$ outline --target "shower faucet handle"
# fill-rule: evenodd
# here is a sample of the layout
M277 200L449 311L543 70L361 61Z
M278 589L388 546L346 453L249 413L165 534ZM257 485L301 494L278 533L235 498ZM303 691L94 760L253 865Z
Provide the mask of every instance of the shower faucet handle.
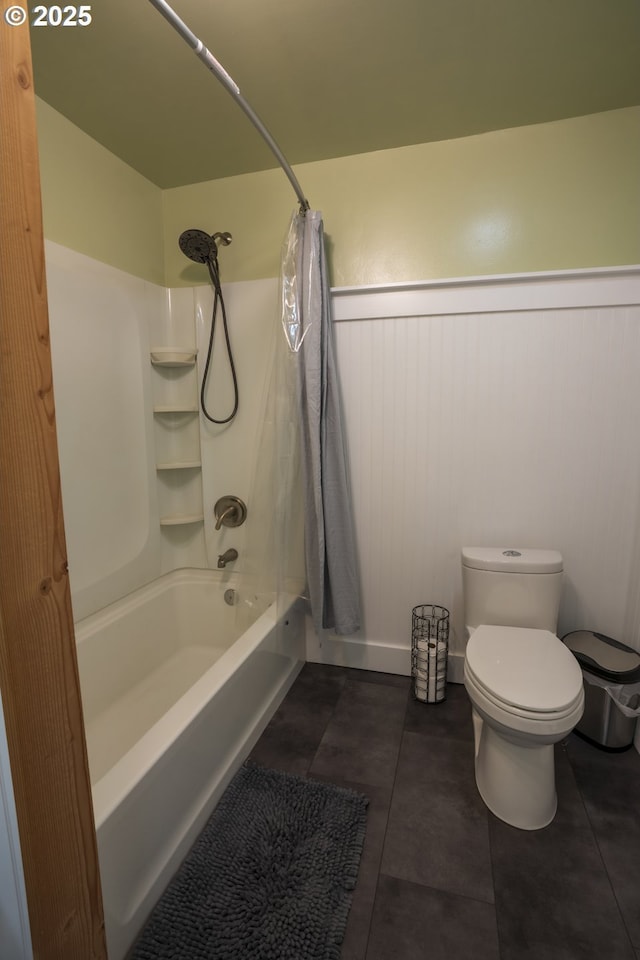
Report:
M245 503L238 497L228 495L220 498L216 503L214 507L214 515L216 522L215 529L220 530L223 525L229 527L236 527L241 525L245 521L247 514L247 508Z

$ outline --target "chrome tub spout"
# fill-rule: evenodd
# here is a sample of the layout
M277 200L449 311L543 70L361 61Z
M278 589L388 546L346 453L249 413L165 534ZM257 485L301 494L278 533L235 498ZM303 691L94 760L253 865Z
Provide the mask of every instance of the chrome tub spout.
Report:
M238 551L233 548L228 548L223 554L219 555L217 563L217 568L225 568L228 563L235 561L238 557Z

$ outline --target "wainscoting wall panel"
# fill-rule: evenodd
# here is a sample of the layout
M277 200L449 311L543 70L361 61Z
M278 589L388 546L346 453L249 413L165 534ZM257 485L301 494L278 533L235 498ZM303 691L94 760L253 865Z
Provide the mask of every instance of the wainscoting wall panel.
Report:
M408 673L412 606L424 602L442 603L452 611L452 673L458 679L465 642L461 591L460 548L465 545L556 548L562 552L566 568L559 632L580 628L596 629L640 648L637 617L628 613L637 609L638 506L640 495L640 444L636 438L640 406L640 272L625 271L535 279L536 299L547 305L530 310L532 278L496 278L492 302L486 279L481 282L481 312L469 312L474 284L429 285L413 290L411 304L402 290L398 300L407 316L393 315L393 290L378 291L386 303L373 320L359 314L357 293L334 291L335 333L344 405L363 592L364 624L360 635L346 640L309 635L309 658ZM375 312L376 294L363 292L361 314ZM438 314L428 313L436 285Z

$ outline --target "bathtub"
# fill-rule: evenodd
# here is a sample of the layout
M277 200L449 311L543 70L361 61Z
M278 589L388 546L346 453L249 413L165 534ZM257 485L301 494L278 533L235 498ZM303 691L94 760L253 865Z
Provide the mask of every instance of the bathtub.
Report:
M167 575L76 624L77 650L92 788L109 960L122 960L234 773L244 760L294 680L304 661L303 613L294 597L280 605L280 621L277 625L276 605L254 599L251 605L231 606L224 602L224 591L238 589L225 571L179 570ZM248 618L254 621L239 635L238 622Z

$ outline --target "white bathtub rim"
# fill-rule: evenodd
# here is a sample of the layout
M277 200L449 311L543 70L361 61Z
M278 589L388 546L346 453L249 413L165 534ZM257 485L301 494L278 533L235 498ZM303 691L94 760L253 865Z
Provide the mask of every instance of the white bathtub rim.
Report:
M212 808L217 802L235 774L242 765L250 751L257 741L273 711L269 709L250 730L243 739L234 755L228 757L212 778L213 791L203 798L193 813L193 819L184 831L179 834L176 839L181 844L187 834L198 834L211 813ZM287 676L273 699L279 704L290 688L303 666L303 662L291 662ZM137 899L131 903L127 915L123 918L126 923L130 922L148 898L151 891L150 887L140 893ZM158 876L162 875L176 855L172 851L158 865Z
M75 625L76 644L82 643L99 631L166 591L168 587L183 583L203 583L211 582L238 590L240 574L225 575L214 569L185 567L163 574L146 584L142 585L123 597L77 621Z
M157 876L136 899L132 901L126 914L121 917L121 923L128 928L137 913L144 907L147 916L167 885L168 881L201 831L231 780L243 763L260 736L273 714L284 698L304 664L304 660L290 662L286 676L272 696L267 707L243 738L234 754L226 758L224 762L216 771L211 781L211 793L198 804L197 810L193 810L193 821L187 827L174 837L177 848L184 847L183 852L177 849L170 853L161 861L157 861Z
M296 602L297 597L284 597L279 604L274 602L232 645L120 759L92 788L95 825L97 831L123 802L166 751L168 744L176 740L189 726L193 720L225 683L238 666L257 648L276 624L279 607L283 615Z

